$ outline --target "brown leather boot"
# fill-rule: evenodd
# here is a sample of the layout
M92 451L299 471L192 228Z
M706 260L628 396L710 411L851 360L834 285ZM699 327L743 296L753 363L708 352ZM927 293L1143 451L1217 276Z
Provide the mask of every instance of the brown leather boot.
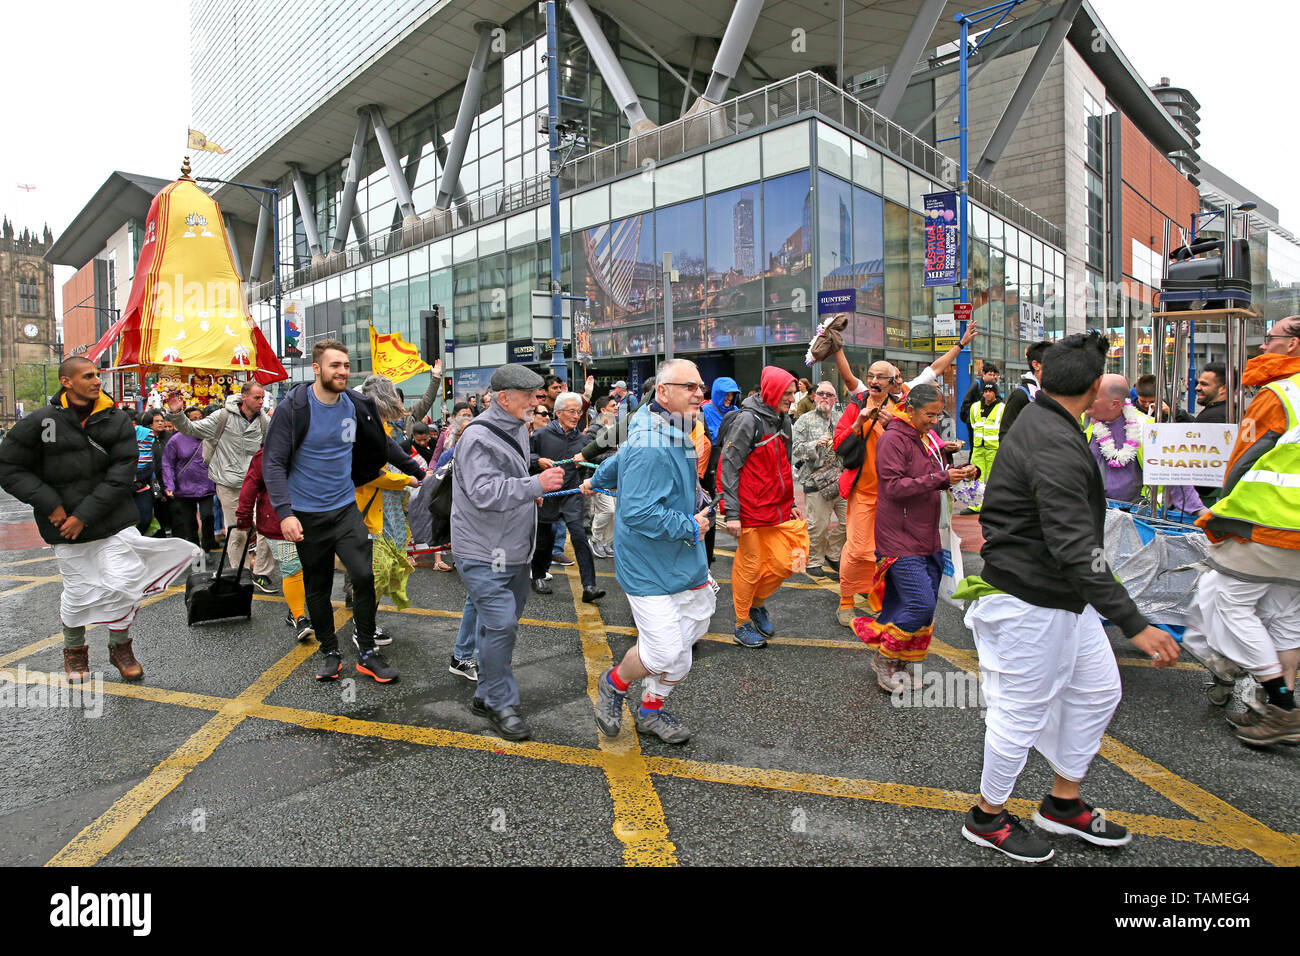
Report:
M71 683L79 683L84 681L89 677L88 646L83 644L80 648L64 648L64 663L67 680Z
M144 675L143 667L133 654L132 641L128 639L120 643L109 645L109 660L120 672L124 680L135 681L142 679Z

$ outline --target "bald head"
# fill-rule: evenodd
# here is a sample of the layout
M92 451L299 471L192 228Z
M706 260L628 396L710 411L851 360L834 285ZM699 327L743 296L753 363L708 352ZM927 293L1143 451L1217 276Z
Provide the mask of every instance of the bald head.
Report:
M880 395L888 392L890 384L896 371L891 363L881 360L873 363L868 367L865 383L872 395Z
M1089 411L1092 418L1097 421L1108 422L1116 420L1122 413L1122 409L1129 390L1128 381L1121 375L1112 373L1103 375L1100 381L1097 397Z

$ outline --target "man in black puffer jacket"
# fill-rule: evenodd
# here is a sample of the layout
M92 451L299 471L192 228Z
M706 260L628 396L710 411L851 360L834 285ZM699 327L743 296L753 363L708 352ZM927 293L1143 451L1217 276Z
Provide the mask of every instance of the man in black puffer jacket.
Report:
M179 539L145 539L135 529L138 515L133 496L138 454L133 418L102 391L98 370L85 358L66 359L59 369L61 389L48 404L21 419L0 445L0 488L32 507L41 537L52 546L64 584L60 608L65 644L65 670L70 681L80 682L90 674L84 637L86 626L104 622L109 626L109 658L128 681L143 678L143 669L134 656L128 631L143 596L163 589L199 552L197 547Z

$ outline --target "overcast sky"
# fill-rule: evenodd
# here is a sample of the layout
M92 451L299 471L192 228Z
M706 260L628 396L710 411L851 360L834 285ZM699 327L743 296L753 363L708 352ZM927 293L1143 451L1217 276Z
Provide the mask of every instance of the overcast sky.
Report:
M7 65L10 95L0 98L0 128L6 131L5 148L0 151L0 210L20 229L48 223L57 237L114 169L172 179L178 175L190 116L188 3L183 0L128 0L120 4L77 0L7 3L0 50ZM1091 0L1094 7L1131 62L1149 84L1164 76L1190 89L1202 104L1201 156L1281 209L1282 224L1300 232L1300 183L1295 172L1295 157L1300 154L1300 126L1295 122L1289 72L1296 15L1288 12L1286 24L1269 10L1289 10L1287 5L1241 3L1227 8L1220 0L1180 0L1176 5L1145 0ZM1220 43L1242 36L1229 61ZM61 286L72 270L58 268L55 281ZM201 131L223 145L223 130Z

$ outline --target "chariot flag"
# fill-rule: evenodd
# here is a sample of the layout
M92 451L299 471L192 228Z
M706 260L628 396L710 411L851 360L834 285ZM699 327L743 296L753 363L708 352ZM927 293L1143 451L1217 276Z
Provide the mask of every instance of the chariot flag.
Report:
M431 366L422 360L417 349L403 340L399 334L379 334L372 324L369 328L373 373L383 375L398 384L418 374L431 370Z

